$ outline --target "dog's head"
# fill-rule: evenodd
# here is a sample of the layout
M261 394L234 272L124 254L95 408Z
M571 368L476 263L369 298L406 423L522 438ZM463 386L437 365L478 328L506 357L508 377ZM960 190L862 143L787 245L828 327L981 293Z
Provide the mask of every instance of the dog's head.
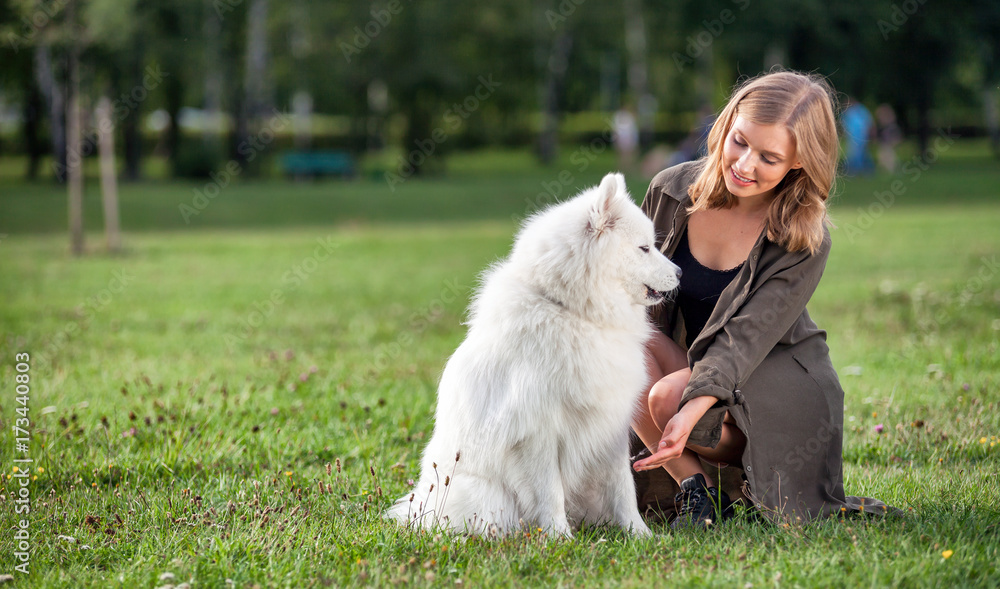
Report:
M602 252L597 261L605 266L602 270L615 276L635 304L649 305L660 303L669 292L678 288L680 269L655 248L655 230L652 222L631 199L622 174L614 173L605 176L599 186L591 191L592 204L589 211L585 231L586 237L594 242L594 247Z
M623 304L631 303L649 306L660 302L679 285L679 269L656 249L654 225L629 196L622 174L606 175L599 185L586 190L569 200L548 208L532 217L520 231L510 262L524 272L525 279L549 298L585 313L595 312L604 315Z

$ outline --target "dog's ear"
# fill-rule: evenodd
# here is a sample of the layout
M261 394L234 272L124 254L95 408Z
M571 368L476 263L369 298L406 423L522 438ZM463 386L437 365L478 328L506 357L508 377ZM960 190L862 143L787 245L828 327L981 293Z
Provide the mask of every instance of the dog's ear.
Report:
M623 175L619 173L609 173L602 180L598 188L596 201L590 213L587 226L588 233L598 237L611 230L622 216L623 212L624 199L629 197Z

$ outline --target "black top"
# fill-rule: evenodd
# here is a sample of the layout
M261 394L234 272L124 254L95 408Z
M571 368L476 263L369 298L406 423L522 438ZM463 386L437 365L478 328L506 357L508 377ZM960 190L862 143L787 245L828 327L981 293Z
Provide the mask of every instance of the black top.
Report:
M686 343L689 348L704 327L715 307L723 290L730 284L742 267L743 263L734 268L726 270L717 270L706 267L697 261L691 253L689 248L686 227L671 260L682 270L679 289L676 300L683 318L686 331Z

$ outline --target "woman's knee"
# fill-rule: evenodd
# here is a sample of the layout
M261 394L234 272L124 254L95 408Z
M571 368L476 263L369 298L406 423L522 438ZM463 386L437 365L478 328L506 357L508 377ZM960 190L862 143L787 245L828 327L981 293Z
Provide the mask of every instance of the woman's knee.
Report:
M680 383L678 379L673 379L668 375L655 383L649 391L647 400L650 413L658 427L662 429L670 418L677 413L680 401L685 384Z

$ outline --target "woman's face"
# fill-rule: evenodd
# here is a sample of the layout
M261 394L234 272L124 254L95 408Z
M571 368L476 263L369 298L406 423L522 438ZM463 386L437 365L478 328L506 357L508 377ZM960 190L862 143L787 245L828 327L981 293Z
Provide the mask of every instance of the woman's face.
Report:
M801 168L801 164L796 158L796 149L794 138L786 127L779 125L759 125L737 116L725 139L723 154L724 175L726 187L734 196L742 198L763 195L770 196L776 186L791 169Z

